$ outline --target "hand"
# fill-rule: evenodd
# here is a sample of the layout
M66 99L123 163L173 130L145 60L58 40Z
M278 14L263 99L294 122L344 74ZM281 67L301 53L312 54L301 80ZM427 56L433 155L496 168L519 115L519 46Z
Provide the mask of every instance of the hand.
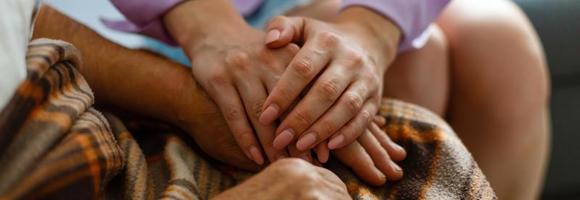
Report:
M291 59L299 49L296 45L290 45L274 50L266 48L263 44L265 33L254 29L245 24L237 12L231 8L230 2L220 0L218 1L196 1L186 2L171 10L165 17L166 26L188 55L192 62L192 71L195 78L219 107L235 139L247 157L253 160L260 165L265 163L261 149L262 147L269 160L273 161L287 156L286 150L277 150L272 147L275 128L273 124L265 125L259 123L258 119L264 101ZM254 133L254 129L260 142L259 144ZM234 14L228 14L233 10Z
M398 29L386 19L362 8L349 8L340 15L336 23L329 23L301 17L277 17L270 22L267 28L269 32L266 38L266 44L273 49L292 42L305 43L297 55L293 58L288 67L264 103L264 111L260 117L260 123L265 124L270 124L282 114L289 112L276 131L276 136L274 143L274 148L281 149L296 140L296 148L300 151L305 151L330 138L327 148L336 149L346 146L354 141L362 134L377 111L382 89L383 75L387 67L393 59L399 36ZM289 110L290 105L297 100L301 93L306 93L305 97L299 101L295 108Z
M333 155L340 161L355 172L359 178L372 185L379 186L384 184L388 181L397 181L403 177L403 170L393 161L402 161L406 156L406 151L400 146L392 141L385 132L381 130L375 120L369 127L356 141L344 147L332 151ZM320 144L317 152L318 154L321 150L320 146L325 146Z
M197 146L212 158L235 167L252 171L258 171L261 167L247 157L235 140L232 133L229 129L226 122L217 106L207 98L198 98L193 101L186 102L180 105L178 112L183 112L183 114L177 114L184 117L179 121L173 123L175 124L192 136ZM184 88L184 95L195 96L190 94L196 91L201 92L203 90L195 90L192 88Z
M282 159L274 163L256 175L237 186L228 190L213 199L258 199L323 199L342 200L351 199L347 192L346 187L336 175L326 169L314 166L300 159Z

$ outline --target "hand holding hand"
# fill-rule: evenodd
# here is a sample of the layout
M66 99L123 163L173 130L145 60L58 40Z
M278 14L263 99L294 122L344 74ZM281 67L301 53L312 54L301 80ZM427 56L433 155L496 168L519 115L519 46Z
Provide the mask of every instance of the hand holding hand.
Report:
M264 46L263 41L265 33L249 27L231 6L231 2L220 0L218 1L198 1L186 2L171 10L165 17L166 26L191 59L193 76L215 102L221 111L235 139L246 156L262 166L266 161L262 155L262 148L270 161L288 156L284 150L273 149L272 144L275 128L273 124L266 125L258 123L258 117L262 110L263 103L289 62L298 50L298 46L291 44L279 49L269 49Z
M289 112L276 131L277 135L274 141L275 149L282 149L296 140L296 148L303 152L330 138L328 149L337 149L348 145L357 139L366 129L377 111L382 89L383 75L387 67L393 59L395 47L399 37L398 29L382 17L360 8L350 8L342 13L336 23L329 23L301 17L277 17L270 22L267 28L269 32L266 41L267 46L275 49L291 42L304 43L297 55L293 58L288 67L268 97L264 105L264 111L260 117L260 123L265 124L270 124L284 113ZM359 22L364 21L383 20L380 24L385 26L387 31L377 34L378 29L371 25ZM288 110L294 101L299 101L294 109ZM304 98L297 100L301 93L305 94ZM354 16L359 20L349 20Z

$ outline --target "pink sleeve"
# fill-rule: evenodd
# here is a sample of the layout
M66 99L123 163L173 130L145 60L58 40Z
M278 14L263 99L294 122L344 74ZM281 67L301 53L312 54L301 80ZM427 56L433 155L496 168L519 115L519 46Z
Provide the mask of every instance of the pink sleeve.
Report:
M420 39L425 31L436 19L448 3L451 0L344 0L342 7L342 9L351 6L362 6L373 10L392 20L401 30L403 37L399 47L400 52L419 47L416 41Z
M102 22L109 28L125 32L137 33L157 39L170 45L176 46L177 44L167 31L163 23L162 18L167 12L177 5L188 0L110 0L113 4L127 19L127 21L121 21L102 19ZM263 0L233 0L234 5L242 15L248 15L258 8L262 1Z
M114 6L126 17L128 21L115 21L103 19L103 23L108 27L117 30L128 32L132 32L141 34L158 39L171 45L176 45L176 42L171 38L162 22L161 17L169 10L183 1L184 0L111 0Z

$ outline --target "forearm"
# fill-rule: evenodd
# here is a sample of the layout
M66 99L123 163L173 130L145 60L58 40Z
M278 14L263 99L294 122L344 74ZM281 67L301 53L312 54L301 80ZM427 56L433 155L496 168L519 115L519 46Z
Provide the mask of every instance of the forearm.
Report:
M193 1L189 1L181 4L171 10L163 17L163 21L168 31L177 42L187 51L192 44L200 43L199 41L204 39L211 34L215 35L235 33L236 28L246 24L243 18L229 0L197 0Z
M372 57L382 60L376 60L377 63L385 63L383 73L394 59L396 55L399 42L401 38L401 31L397 25L394 22L370 9L362 7L350 7L340 12L336 20L337 23L345 24L353 27L352 30L358 31L363 40L361 42L363 46L371 47L373 49L377 49L377 51L372 51L369 53L380 53L377 55L372 55Z
M189 70L177 64L144 51L126 49L103 38L96 33L53 9L47 6L43 6L39 13L34 32L33 38L45 37L64 40L73 44L81 51L83 62L81 72L95 93L97 103L115 106L133 112L149 116L179 125L183 118L182 113L209 113L218 112L212 102L196 84Z

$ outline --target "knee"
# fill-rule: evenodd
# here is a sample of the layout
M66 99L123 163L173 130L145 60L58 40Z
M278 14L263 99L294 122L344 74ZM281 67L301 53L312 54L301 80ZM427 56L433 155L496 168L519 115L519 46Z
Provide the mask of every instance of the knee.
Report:
M384 95L420 105L427 108L441 116L445 113L447 101L449 81L448 43L446 37L438 26L432 25L429 29L429 37L426 43L422 48L398 55L395 61L389 68L385 76L384 87Z
M549 97L549 78L542 45L538 38L536 33L525 15L513 2L505 0L471 1L457 0L451 3L438 22L443 28L454 56L459 62L466 61L473 63L486 63L478 65L479 69L468 69L476 73L480 81L479 87L488 92L478 97L497 99L497 108L506 111L512 110L516 113L524 113L546 108ZM461 70L463 66L457 66L457 70Z

